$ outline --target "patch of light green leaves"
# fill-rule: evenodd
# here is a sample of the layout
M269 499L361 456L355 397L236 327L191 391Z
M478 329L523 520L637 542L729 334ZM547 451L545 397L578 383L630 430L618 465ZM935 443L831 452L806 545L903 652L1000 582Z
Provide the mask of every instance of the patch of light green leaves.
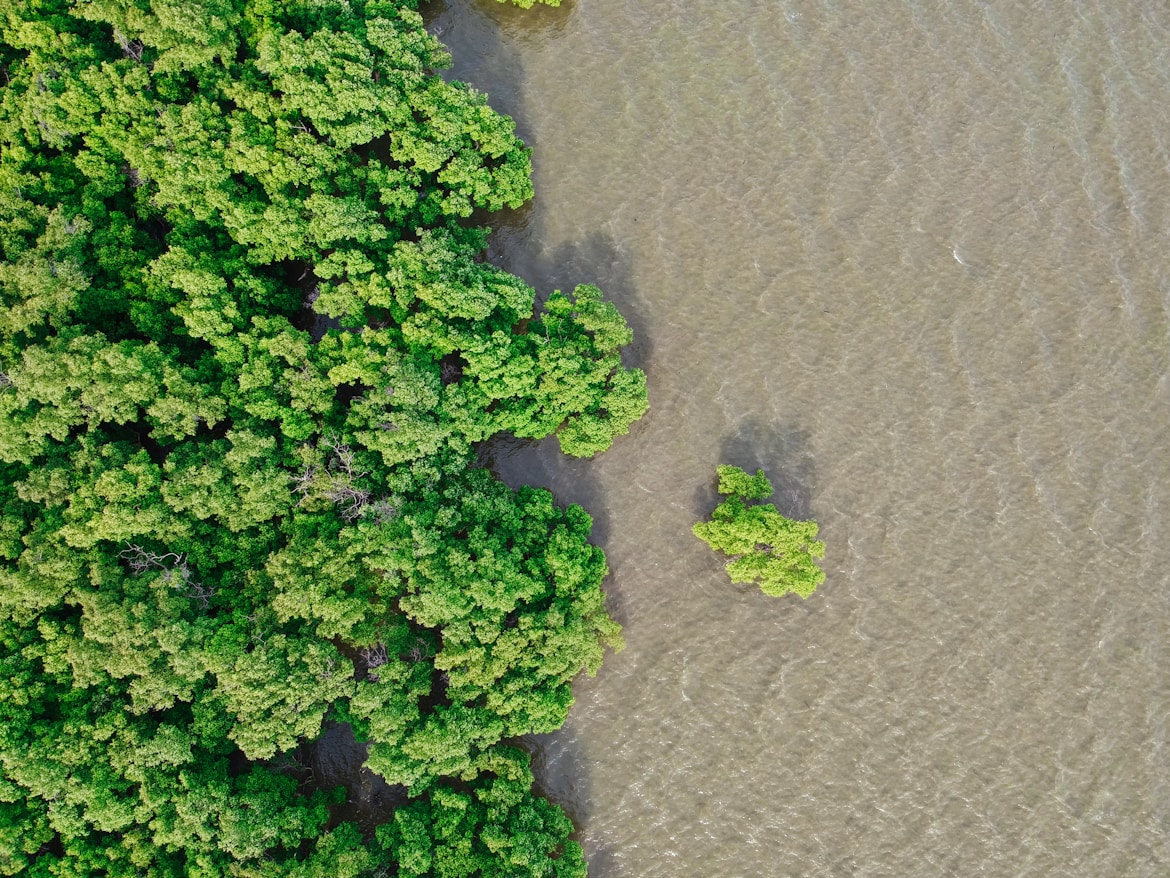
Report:
M756 583L766 595L779 596L792 592L806 599L825 579L824 571L814 562L824 557L825 545L816 539L818 527L815 521L797 521L781 515L774 505L758 502L750 504L744 501L762 501L771 495L772 487L761 469L753 476L734 466L722 465L718 467L719 492L728 497L714 509L710 520L693 525L693 532L713 549L731 557L725 566L732 581L738 583Z

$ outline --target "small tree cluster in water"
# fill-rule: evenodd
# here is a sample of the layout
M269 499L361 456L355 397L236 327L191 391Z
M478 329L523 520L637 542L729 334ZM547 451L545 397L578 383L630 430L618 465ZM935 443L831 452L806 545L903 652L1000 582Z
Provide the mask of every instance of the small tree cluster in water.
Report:
M605 648L621 646L620 628L604 611L605 556L588 542L590 519L580 507L559 508L545 490L511 490L473 463L476 444L504 431L523 437L557 436L566 454L601 452L646 410L645 376L619 362L631 334L620 314L591 286L552 295L540 310L527 284L481 261L486 231L469 224L471 212L519 205L531 196L529 152L481 94L435 75L449 60L409 0L353 0L292 4L235 0L47 0L7 6L0 32L0 840L0 875L91 876L583 876L586 868L565 814L533 793L527 756L502 742L563 723L576 673L597 671ZM369 767L407 792L391 820L369 836L332 816L345 791L315 789L296 763L304 747L334 722L348 722L369 745Z
M713 510L711 520L695 524L692 531L713 549L732 557L725 566L733 583L757 583L766 595L779 596L792 592L806 598L825 580L825 572L814 562L824 557L825 545L817 540L818 526L815 521L796 521L783 516L772 504L756 503L749 505L746 501L763 501L772 495L772 486L761 469L753 477L738 467L723 464L717 468L719 493L729 496Z

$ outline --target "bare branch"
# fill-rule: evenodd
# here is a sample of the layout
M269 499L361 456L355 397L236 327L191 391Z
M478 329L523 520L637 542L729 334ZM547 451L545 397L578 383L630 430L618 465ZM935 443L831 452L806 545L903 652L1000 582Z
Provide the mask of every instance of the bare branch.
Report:
M312 483L317 473L316 467L309 465L301 475L290 477L294 485L293 489L294 493L305 494L311 489Z
M347 504L341 513L346 520L352 521L360 517L369 502L371 495L368 490L358 488L340 479L335 479L332 486L325 495L328 499L338 504Z
M141 62L144 49L144 44L138 40L131 40L115 29L113 35L123 52L124 56L132 59Z
M434 656L429 646L423 638L418 637L406 655L407 659L413 662L419 662Z
M185 591L186 596L196 601L205 610L210 607L210 599L215 595L215 589L196 582L190 582L186 584Z
M379 679L375 669L388 663L389 659L387 648L379 641L375 646L363 649L359 652L367 670L367 676L376 683Z
M136 544L128 544L126 549L119 553L119 557L127 561L127 565L133 574L140 575L151 570L161 571L160 580L189 598L199 603L202 608L207 609L210 605L210 599L215 595L215 590L194 580L192 571L184 553L171 553L160 554L146 550Z
M149 569L171 570L170 565L184 565L184 555L176 553L159 554L145 550L140 546L129 543L127 547L118 555L129 562L128 566L134 573L142 573Z
M359 479L369 474L363 471L359 473L355 472L356 455L350 447L342 441L336 434L331 433L323 437L323 443L333 452L330 464L332 469L339 469L352 479Z

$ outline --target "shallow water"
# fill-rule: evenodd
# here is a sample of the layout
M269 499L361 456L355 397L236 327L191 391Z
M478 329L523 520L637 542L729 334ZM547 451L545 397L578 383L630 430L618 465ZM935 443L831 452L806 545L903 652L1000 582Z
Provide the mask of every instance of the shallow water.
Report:
M583 684L565 730L533 741L543 785L576 819L594 878L673 876L1159 876L1170 874L1170 777L1166 741L1170 686L1170 472L1164 439L1170 395L1170 274L1164 254L1170 222L1170 8L1160 2L784 2L780 0L569 0L559 9L516 10L489 0L447 0L428 7L429 24L453 50L456 76L484 89L534 148L536 202L498 221L490 256L546 292L588 281L602 286L629 317L638 337L629 360L648 371L652 412L595 462L567 462L552 442L496 446L496 466L509 481L541 484L591 510L613 572L607 589L629 646ZM813 598L776 600L728 582L718 560L689 530L715 504L714 469L719 462L766 468L783 511L820 521L828 579Z

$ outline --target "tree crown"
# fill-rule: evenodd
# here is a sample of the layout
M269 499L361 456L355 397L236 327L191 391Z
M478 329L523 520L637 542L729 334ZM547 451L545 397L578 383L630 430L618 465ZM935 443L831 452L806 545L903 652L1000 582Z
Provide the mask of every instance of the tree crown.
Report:
M772 485L760 469L754 476L735 466L721 464L717 469L720 493L728 497L713 510L711 520L695 523L693 533L713 549L730 556L726 568L732 581L738 583L757 583L765 595L778 596L791 592L807 599L824 580L826 574L814 562L824 557L825 543L816 540L818 526L815 521L797 521L783 516L774 505L760 502L749 505L744 501L762 501L772 495Z

